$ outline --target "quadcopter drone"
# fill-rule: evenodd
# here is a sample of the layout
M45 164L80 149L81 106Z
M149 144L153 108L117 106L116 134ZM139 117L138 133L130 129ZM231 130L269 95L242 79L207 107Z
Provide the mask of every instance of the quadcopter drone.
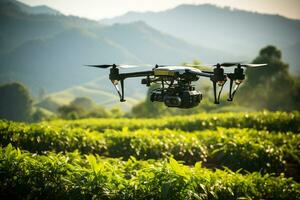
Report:
M164 102L165 105L169 107L186 108L191 108L196 106L202 101L202 93L196 90L192 82L198 81L200 77L210 78L213 84L214 100L215 105L220 103L220 96L224 85L228 79L230 80L228 101L232 101L237 90L245 78L244 70L243 67L259 67L268 65L266 64L251 64L229 63L219 63L209 66L214 67L213 71L201 71L196 67L204 67L201 65L188 64L185 66L163 65L155 65L152 70L126 73L120 73L119 68L141 67L146 65L118 65L114 64L102 65L88 65L86 66L101 68L110 68L110 72L109 77L119 96L121 102L125 102L124 95L124 80L128 78L141 77L146 77L141 80L141 84L144 84L149 87L153 83L160 84L160 88L157 88L151 91L150 99L151 101ZM234 73L225 73L223 67L234 67L235 65ZM217 95L217 87L220 88ZM120 82L121 91L118 86ZM235 87L233 88L234 83Z

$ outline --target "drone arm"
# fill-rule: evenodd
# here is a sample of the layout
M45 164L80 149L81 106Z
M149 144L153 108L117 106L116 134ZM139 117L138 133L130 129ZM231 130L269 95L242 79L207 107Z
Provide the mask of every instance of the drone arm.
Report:
M233 101L234 96L238 89L240 85L243 81L245 78L245 74L243 73L244 71L241 67L237 67L234 71L234 73L231 73L227 74L227 76L230 80L229 95L228 99L226 100L230 101ZM233 82L235 82L235 86L233 90Z
M220 102L220 98L224 85L225 84L223 84L220 89L218 94L217 103L218 105Z
M194 74L196 74L196 75L204 77L208 77L208 78L212 77L212 74L204 72L198 72Z
M197 71L186 70L187 73L193 74L198 76L207 77L209 78L213 76L213 74L209 72Z
M133 78L138 77L149 76L154 75L153 71L143 71L139 72L135 72L125 73L121 73L119 74L120 80L128 78Z
M124 79L121 79L120 82L121 87L121 91L120 102L125 102L126 100L124 98Z
M231 79L230 80L230 88L228 101L233 101L233 99L240 85L241 84L235 84L235 86L232 92L233 82L235 80Z
M217 90L216 86L216 82L214 80L213 82L213 86L214 98L214 102L215 104L219 104L218 99L217 101L217 97L216 90Z
M234 91L233 90L231 97L232 95L232 101L234 97L234 96L238 89L240 85L236 85Z
M229 91L229 96L227 100L228 101L232 101L233 100L232 89L233 83L233 79L230 78L230 82Z

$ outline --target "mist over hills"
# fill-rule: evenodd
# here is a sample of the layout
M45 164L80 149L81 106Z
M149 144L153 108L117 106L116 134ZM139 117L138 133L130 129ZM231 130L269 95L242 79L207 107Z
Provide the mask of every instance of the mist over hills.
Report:
M147 12L143 13L135 12L130 12L121 16L109 19L99 21L104 24L125 23L142 20L151 26L165 33L170 34L196 45L200 44L204 46L224 51L237 56L245 55L249 60L254 57L259 49L269 44L277 45L283 51L284 59L291 64L291 71L300 73L300 64L299 53L295 56L293 52L299 52L300 33L300 20L295 20L276 15L271 15L218 7L211 5L182 5L172 9L160 12Z
M143 22L133 22L128 24L105 26L99 24L98 22L72 16L56 15L34 15L25 13L17 6L13 4L6 4L0 8L0 26L5 28L0 30L0 41L1 45L0 50L0 83L17 80L27 84L31 90L35 94L42 88L51 93L56 97L67 101L67 97L86 96L91 96L98 101L105 105L118 103L116 94L107 77L96 82L103 87L99 88L101 92L93 90L93 95L87 83L100 77L106 76L109 71L83 67L84 64L127 63L131 64L144 63L179 64L185 61L190 61L194 59L200 59L208 62L212 62L216 59L230 59L234 56L224 52L196 45L192 45L183 40L161 32L149 26ZM126 95L131 102L136 102L144 98L147 88L143 85L139 85L140 79L129 81L126 87ZM107 99L101 98L96 98L96 95L102 95Z
M93 21L73 16L56 15L42 14L29 14L22 11L17 1L6 0L4 1L0 1L0 23L1 27L0 34L0 53L6 53L10 51L19 46L25 42L35 39L45 38L61 32L69 28L75 28L73 27L84 28L93 26L98 26L98 23Z

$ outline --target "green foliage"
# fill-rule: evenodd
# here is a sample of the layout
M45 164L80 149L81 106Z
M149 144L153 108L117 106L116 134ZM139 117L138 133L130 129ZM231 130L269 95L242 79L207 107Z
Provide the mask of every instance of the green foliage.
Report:
M110 111L110 117L116 118L120 118L124 116L125 114L120 107L113 107Z
M279 112L275 113L263 112L259 113L208 114L156 119L98 119L89 119L69 121L61 120L33 124L29 124L5 121L0 121L0 198L27 199L39 198L50 199L298 199L300 194L300 184L285 176L299 180L300 154L299 113L289 113Z
M4 148L0 148L0 169L1 173L0 192L1 198L26 199L39 198L48 199L246 199L290 199L295 200L299 199L300 193L300 185L294 181L281 176L275 177L268 175L263 176L256 172L255 173L243 175L239 173L234 173L229 170L225 171L217 170L215 172L201 167L201 163L196 163L195 167L190 167L184 166L171 158L167 161L138 161L132 158L125 162L117 159L105 159L88 155L84 158L77 153L69 153L65 155L49 153L45 155L37 155L15 149L10 145Z
M33 122L37 122L53 119L55 116L55 114L48 110L41 108L36 108L34 112L32 113L31 120Z
M60 113L60 117L66 119L70 119L91 118L109 118L107 117L114 118L118 118L124 116L124 115L123 111L119 108L118 107L114 107L110 110L107 109L99 105L98 105L92 100L86 97L79 97L75 99L68 105L59 106L58 111Z
M64 118L65 119L77 119L81 117L84 113L84 110L81 108L74 105L66 105L62 106L58 108L58 112L60 113L60 117Z
M11 143L16 146L29 150L33 152L54 151L61 152L73 151L77 150L83 153L95 153L100 154L106 149L102 134L92 134L87 131L78 128L74 129L56 128L45 125L31 125L9 122L5 122L1 121L0 123L1 137L1 144L4 145Z
M102 118L115 117L119 117L118 113L116 112L115 114L117 115L113 115L109 112L110 111L101 106L97 106L95 107L94 108L94 109L86 113L82 116L80 117L85 118Z
M58 111L58 109L61 105L57 102L52 99L53 98L47 97L45 98L41 101L34 105L36 106L36 107L45 109L50 111L54 113L57 113Z
M279 173L284 171L286 162L296 163L300 168L300 154L297 148L300 144L300 135L295 133L283 133L277 132L259 131L251 129L228 129L220 128L215 131L186 132L178 130L151 130L143 129L132 131L125 129L121 131L107 130L102 133L90 131L78 128L64 128L52 127L48 125L30 125L8 122L0 122L0 138L1 144L5 146L10 143L17 147L39 153L46 151L66 152L77 150L82 153L92 153L112 157L121 157L127 159L133 156L139 159L159 159L171 156L178 160L182 160L187 164L193 164L201 160L205 165L218 168L225 166L233 170L243 169L249 171L255 171Z
M265 112L237 113L203 113L195 115L181 116L157 118L151 118L145 119L141 118L135 119L129 119L125 118L117 119L83 119L70 121L62 120L56 120L48 123L55 126L64 127L81 127L81 128L99 131L103 131L106 129L122 130L125 126L130 130L134 130L143 128L154 129L179 129L187 131L205 130L206 129L213 130L219 127L225 127L229 128L233 127L242 128L254 128L259 130L280 131L285 131L300 132L300 112L269 112L263 111Z
M88 112L94 109L96 106L95 102L91 99L87 97L78 97L74 99L70 104L72 106L74 106L82 109L83 110L87 111Z
M32 99L26 87L23 85L19 83L8 83L10 84L5 84L0 86L0 118L9 120L20 121L29 121L30 119L31 112L32 106Z

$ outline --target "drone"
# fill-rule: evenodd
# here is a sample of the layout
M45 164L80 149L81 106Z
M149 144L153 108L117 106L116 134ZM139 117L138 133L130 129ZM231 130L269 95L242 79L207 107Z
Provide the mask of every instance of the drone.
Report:
M110 68L109 78L116 90L120 98L120 102L125 102L124 95L124 81L129 78L144 77L141 81L141 84L145 84L148 88L153 84L159 84L160 87L152 90L150 94L150 100L153 102L163 102L167 107L188 108L192 108L199 105L202 99L202 93L196 90L194 85L191 83L198 81L200 77L209 78L213 85L214 101L215 105L220 103L220 96L224 86L228 79L230 80L228 101L232 101L239 87L244 80L245 79L244 68L265 66L268 64L251 64L231 63L228 62L224 63L218 63L214 65L209 65L209 67L213 67L213 71L203 71L197 68L202 67L204 65L188 64L183 66L173 65L135 65L117 64L95 65L87 65L85 66L100 68ZM153 67L152 70L135 72L121 73L119 72L119 68L124 68L143 67L148 66ZM223 67L235 67L233 73L225 73ZM220 91L217 93L217 88ZM121 88L120 91L118 84Z

